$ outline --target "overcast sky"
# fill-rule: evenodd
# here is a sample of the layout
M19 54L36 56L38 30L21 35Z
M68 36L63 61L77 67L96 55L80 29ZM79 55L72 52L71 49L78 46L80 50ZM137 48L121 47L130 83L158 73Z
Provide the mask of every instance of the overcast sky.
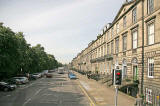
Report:
M125 0L0 0L0 22L3 22L5 26L10 27L13 31L18 32L24 32L27 42L34 46L37 44L41 44L45 49L45 51L55 56L57 60L63 63L68 63L82 50L87 47L88 43L96 39L96 36L100 33L102 28L108 23L113 21L113 20L120 8L122 4Z

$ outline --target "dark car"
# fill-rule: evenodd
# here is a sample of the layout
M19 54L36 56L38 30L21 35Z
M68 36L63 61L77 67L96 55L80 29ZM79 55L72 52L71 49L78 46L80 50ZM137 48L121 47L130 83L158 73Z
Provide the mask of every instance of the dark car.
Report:
M34 80L38 79L38 76L31 74L30 73L29 80Z
M16 85L12 85L5 82L0 82L0 90L5 91L14 90L17 86Z
M21 84L21 81L19 79L11 78L7 80L4 82L8 82L7 83L15 85L16 84L17 85Z

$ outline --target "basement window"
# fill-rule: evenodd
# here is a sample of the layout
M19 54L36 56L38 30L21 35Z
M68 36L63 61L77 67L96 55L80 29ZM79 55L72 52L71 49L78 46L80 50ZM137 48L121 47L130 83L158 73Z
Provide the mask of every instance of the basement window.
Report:
M146 102L152 104L152 90L147 88L146 89Z

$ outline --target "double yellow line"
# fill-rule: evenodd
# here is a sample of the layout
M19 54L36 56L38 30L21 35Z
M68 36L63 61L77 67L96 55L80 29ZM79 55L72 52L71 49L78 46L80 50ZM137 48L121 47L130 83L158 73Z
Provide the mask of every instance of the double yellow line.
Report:
M87 97L88 98L90 102L90 106L95 106L94 102L92 100L87 93L82 86L78 83L78 84L80 88Z

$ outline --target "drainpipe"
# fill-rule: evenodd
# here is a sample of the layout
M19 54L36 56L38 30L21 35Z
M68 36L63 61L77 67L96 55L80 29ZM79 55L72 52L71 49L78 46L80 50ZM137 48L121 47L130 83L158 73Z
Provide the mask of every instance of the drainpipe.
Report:
M142 0L142 67L141 80L141 95L143 95L143 91L144 77L144 0Z

